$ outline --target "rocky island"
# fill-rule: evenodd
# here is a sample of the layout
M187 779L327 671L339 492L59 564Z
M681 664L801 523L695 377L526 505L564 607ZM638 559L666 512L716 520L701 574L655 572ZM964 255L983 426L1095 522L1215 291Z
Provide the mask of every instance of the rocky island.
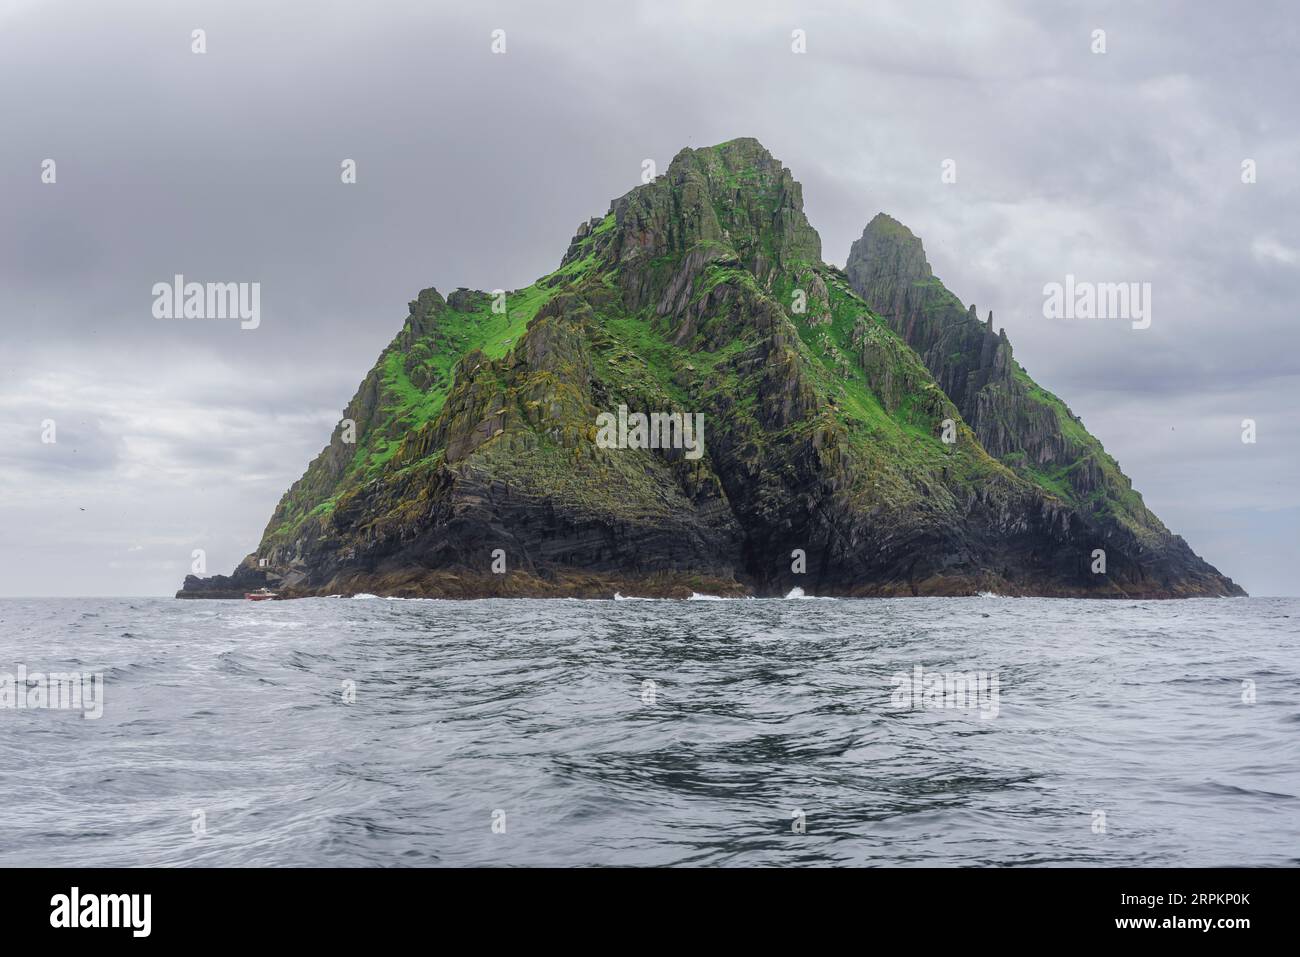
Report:
M754 139L679 152L665 174L614 201L606 215L580 225L557 269L526 288L506 293L420 291L400 331L361 383L327 445L280 501L256 549L229 576L187 577L178 598L238 597L265 586L285 597L365 593L405 597L782 595L794 588L827 596L1004 595L1153 598L1244 595L1243 590L1200 558L1147 508L1119 466L1062 401L1036 384L1015 359L1009 340L934 278L919 238L883 213L870 222L842 270L823 262L820 238L804 216L800 184ZM700 422L696 444L646 440L640 423L661 439L681 438L682 423ZM602 416L619 418L619 442L599 441Z

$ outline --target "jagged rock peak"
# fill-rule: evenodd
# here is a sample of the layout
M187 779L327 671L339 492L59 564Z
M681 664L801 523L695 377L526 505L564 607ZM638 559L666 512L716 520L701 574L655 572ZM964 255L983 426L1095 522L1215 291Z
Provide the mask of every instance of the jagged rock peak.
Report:
M754 137L741 137L711 147L682 149L674 158L665 177L678 194L691 192L699 178L703 178L714 213L719 216L724 235L745 256L756 247L769 247L779 261L821 263L821 239L805 216L801 185L789 170Z
M921 240L908 227L881 211L865 227L861 238L854 243L851 251L850 262L867 263L876 271L889 273L898 280L917 281L929 278L932 274Z
M460 287L448 296L446 302L451 309L464 313L473 312L481 306L483 302L490 298L487 294L477 290L472 290L465 287Z
M900 313L908 308L904 296L914 284L932 279L933 274L921 241L909 228L883 212L877 214L867 225L861 237L852 244L845 271L853 288L871 304L889 314Z
M408 307L411 316L422 315L446 304L443 298L436 288L430 287L420 291L416 299L409 302Z
M821 240L803 212L802 188L788 169L754 138L740 138L710 147L681 149L663 173L614 201L609 210L614 222L581 226L565 257L564 264L595 253L607 264L628 267L700 247L712 247L719 256L732 255L761 278L776 267L799 263L821 264Z

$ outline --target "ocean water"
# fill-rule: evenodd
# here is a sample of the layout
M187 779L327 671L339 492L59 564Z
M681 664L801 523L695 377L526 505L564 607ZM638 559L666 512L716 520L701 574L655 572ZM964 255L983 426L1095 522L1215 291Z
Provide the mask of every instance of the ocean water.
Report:
M0 865L1296 865L1300 859L1300 600L1079 601L987 598L960 599L665 601L430 601L315 599L286 602L139 600L0 600L0 673L74 671L103 674L102 717L39 707L0 711ZM907 692L918 669L951 681Z

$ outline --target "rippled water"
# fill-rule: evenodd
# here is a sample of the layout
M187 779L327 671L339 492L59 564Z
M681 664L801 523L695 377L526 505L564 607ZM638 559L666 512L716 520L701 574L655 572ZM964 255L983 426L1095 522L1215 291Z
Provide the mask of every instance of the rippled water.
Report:
M0 601L0 671L103 671L105 711L97 721L69 711L0 709L0 863L65 865L952 864L1274 865L1300 863L1300 599L1109 602L985 598L942 599L715 601L405 601L332 599L268 602L85 599ZM996 717L963 708L898 710L893 675L926 671L992 672L998 677ZM805 812L806 834L793 831L795 809ZM1255 703L1242 701L1246 679L1255 682ZM504 833L493 832L494 812L504 812Z

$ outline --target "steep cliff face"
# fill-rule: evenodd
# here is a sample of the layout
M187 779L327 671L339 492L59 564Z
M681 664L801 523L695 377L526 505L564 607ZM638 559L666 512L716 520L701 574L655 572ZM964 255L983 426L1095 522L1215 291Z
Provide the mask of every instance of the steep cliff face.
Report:
M868 223L861 238L853 243L845 269L854 290L916 351L991 455L1079 512L1101 542L1118 542L1146 566L1177 569L1177 576L1212 588L1220 573L1197 557L1180 537L1173 535L1147 507L1113 458L1061 400L1035 383L1015 359L1005 330L994 331L992 311L982 323L973 304L967 309L933 274L919 237L883 212ZM1238 594L1242 591L1231 584L1227 593Z
M405 325L361 384L328 445L281 500L258 547L230 578L186 579L182 597L218 596L268 582L287 595L354 593L464 597L491 595L781 594L797 586L812 594L1063 594L1135 595L1228 594L1235 586L1219 576L1163 565L1130 540L1105 539L1077 505L985 448L961 407L969 391L976 410L998 366L1003 339L958 379L946 380L852 290L849 275L821 262L820 239L804 217L799 183L758 142L743 139L678 154L664 175L614 201L606 215L581 225L555 272L500 300L481 292L425 290L411 303ZM699 423L683 443L608 442L607 423L656 414L665 434L682 440L684 423ZM1095 548L1108 551L1105 574L1090 571Z

